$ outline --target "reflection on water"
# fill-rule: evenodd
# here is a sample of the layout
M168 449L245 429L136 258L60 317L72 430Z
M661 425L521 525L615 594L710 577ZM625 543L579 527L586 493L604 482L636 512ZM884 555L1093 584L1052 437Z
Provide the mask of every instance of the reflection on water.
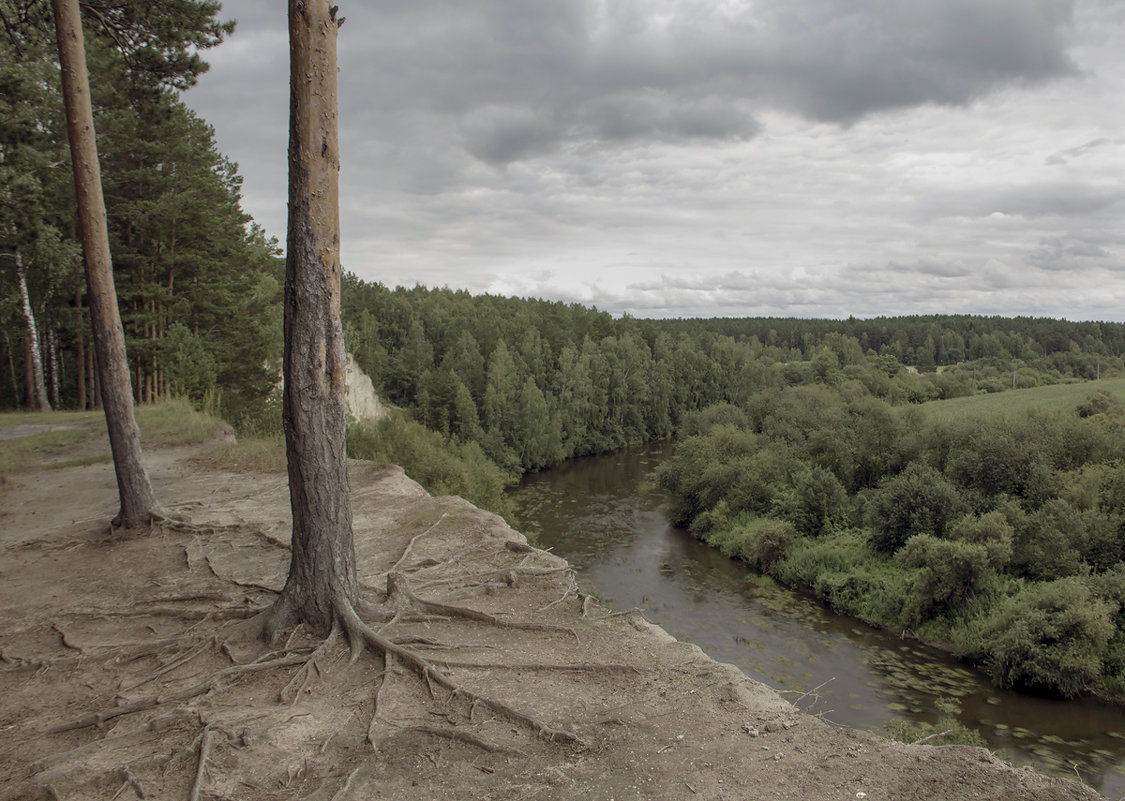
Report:
M808 711L847 726L879 731L892 716L934 722L933 700L953 696L961 703L963 723L978 730L992 748L1017 764L1033 764L1049 772L1074 776L1075 769L1098 790L1114 798L1125 795L1125 709L1089 700L1057 701L1001 691L941 652L826 612L814 599L763 584L747 569L668 524L663 513L665 497L644 483L650 471L670 454L671 444L661 443L602 456L573 460L553 470L526 477L514 493L523 530L575 566L582 586L616 609L636 607L678 639L697 644L718 660L735 664L752 677L773 686Z

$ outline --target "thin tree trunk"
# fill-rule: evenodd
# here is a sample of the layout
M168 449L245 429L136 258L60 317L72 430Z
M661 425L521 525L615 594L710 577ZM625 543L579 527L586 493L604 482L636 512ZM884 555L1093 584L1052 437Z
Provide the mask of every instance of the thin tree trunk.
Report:
M51 404L54 409L60 409L60 364L57 331L56 327L52 325L47 328L47 346L50 369L50 396Z
M113 523L129 527L146 525L160 513L142 457L139 429L135 421L124 336L114 287L105 208L101 185L82 29L78 0L52 0L62 77L62 82L82 238L92 330L100 375L99 386L113 456L121 506Z
M76 368L77 406L80 411L86 410L87 399L86 384L87 379L86 368L85 325L82 310L82 296L81 289L77 289L75 295L75 316Z
M12 391L13 401L17 410L20 408L20 397L19 386L14 361L14 355L10 338L6 330L4 334L5 348L8 355L8 362Z
M284 317L285 336L283 413L293 522L291 563L288 578L266 632L271 635L299 620L316 629L327 630L335 620L340 603L353 604L358 594L345 444L345 355L340 317L340 285L338 185L336 19L329 0L289 0L290 74L289 208Z
M21 253L17 248L14 255L17 279L21 298L21 309L25 326L28 346L27 351L30 382L28 387L30 406L41 411L50 411L52 407L48 399L38 333L26 279Z

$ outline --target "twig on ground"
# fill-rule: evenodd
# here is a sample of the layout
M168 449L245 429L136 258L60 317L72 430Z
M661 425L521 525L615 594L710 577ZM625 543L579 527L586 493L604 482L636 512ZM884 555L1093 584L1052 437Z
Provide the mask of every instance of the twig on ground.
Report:
M360 767L358 767L351 772L342 788L335 793L329 801L341 801L349 789L354 778L360 772Z
M932 740L945 737L953 733L953 729L950 729L945 731L932 734L912 742L911 745L923 744Z

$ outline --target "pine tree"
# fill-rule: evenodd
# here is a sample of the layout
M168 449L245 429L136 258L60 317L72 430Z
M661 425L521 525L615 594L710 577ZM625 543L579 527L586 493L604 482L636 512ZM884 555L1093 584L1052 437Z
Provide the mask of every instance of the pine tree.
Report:
M142 458L139 429L135 421L123 330L118 312L101 186L82 28L77 0L52 0L56 23L56 29L78 206L95 345L97 349L101 394L113 456L121 505L115 524L130 527L145 525L160 513Z

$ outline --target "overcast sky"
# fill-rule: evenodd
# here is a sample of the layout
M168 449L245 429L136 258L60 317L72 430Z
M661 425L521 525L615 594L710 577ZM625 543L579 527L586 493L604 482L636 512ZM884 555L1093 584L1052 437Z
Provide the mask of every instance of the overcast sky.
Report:
M367 280L573 301L638 316L761 316L835 317L967 312L1125 321L1125 2L1115 0L339 0L346 22L340 30L341 209L344 267ZM220 149L241 166L247 212L283 242L286 216L287 50L285 4L276 0L228 0L221 15L239 20L233 37L205 55L213 68L183 99L215 127Z

